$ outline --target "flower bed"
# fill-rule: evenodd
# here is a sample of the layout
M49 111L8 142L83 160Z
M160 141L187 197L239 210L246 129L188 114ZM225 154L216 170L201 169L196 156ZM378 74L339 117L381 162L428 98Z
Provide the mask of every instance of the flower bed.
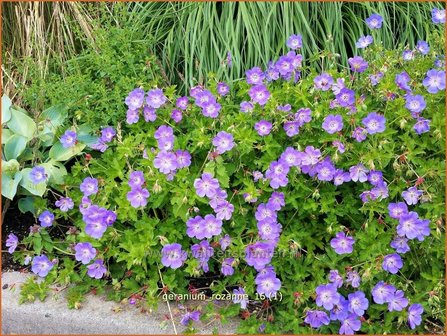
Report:
M97 152L88 153L74 163L54 206L44 201L36 202L33 210L40 224L21 242L11 233L6 245L16 258L45 280L40 284L30 281L21 292L22 301L44 296L49 283L74 284L68 296L69 307L77 307L87 291L101 292L108 284L114 287L109 297L142 306L156 304L160 295L206 292L211 298L226 300L224 305L198 301L196 309L185 310L180 322L191 329L197 320L221 319L241 314L241 332L282 332L309 333L313 327L320 333L399 333L428 330L443 322L444 290L444 185L445 87L444 36L433 36L431 42L419 41L414 49L389 51L374 42L374 30L385 24L378 14L365 19L372 33L359 38L357 45L363 55L350 58L347 65L337 64L337 55L322 53L322 72L308 68L299 52L303 42L300 35L291 35L287 41L290 52L269 63L265 70L255 67L247 71L245 80L231 85L211 79L207 86L194 86L188 96L179 97L173 88L136 88L123 100L127 108L126 123L104 127L100 136L88 145ZM42 163L25 172L34 184L46 183L52 176ZM63 133L57 146L71 149L81 143L74 127ZM197 288L189 280L209 274L212 282L204 288ZM443 24L442 10L433 12L433 24ZM61 227L65 233L63 239L55 239L53 233ZM66 229L59 223L70 223Z

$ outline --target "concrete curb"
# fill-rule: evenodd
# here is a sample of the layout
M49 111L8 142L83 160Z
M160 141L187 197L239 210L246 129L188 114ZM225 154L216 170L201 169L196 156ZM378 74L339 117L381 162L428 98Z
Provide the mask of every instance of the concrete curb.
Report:
M2 289L2 334L175 334L174 329L171 321L165 318L170 315L165 302L160 303L158 311L144 314L134 307L129 305L121 305L90 294L79 310L68 310L65 298L51 295L43 302L18 304L19 285L24 282L29 275L16 272L4 272L2 276L2 286L8 285L6 289ZM195 325L201 334L212 334L216 327L219 334L234 334L238 325L238 319L233 319L224 325L216 321L207 326L200 323ZM177 333L182 333L186 328L179 323L180 317L175 317ZM174 314L178 311L176 302L170 304ZM115 313L117 307L122 310Z

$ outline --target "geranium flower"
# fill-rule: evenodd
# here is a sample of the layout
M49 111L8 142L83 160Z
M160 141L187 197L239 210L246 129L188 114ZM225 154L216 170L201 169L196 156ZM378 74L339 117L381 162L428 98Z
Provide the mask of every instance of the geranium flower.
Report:
M85 243L80 243L76 244L74 248L75 252L75 259L82 262L82 264L88 264L91 260L95 258L96 254L96 249L88 242L83 242Z
M388 284L383 281L381 281L376 284L372 290L372 294L374 302L378 304L389 303L394 296L395 291L396 293L396 288L392 285Z
M257 122L254 127L257 132L260 136L265 136L269 134L272 128L272 123L268 121L264 120L260 120L262 121Z
M6 247L8 247L8 253L13 254L16 249L18 245L18 238L15 234L11 233L12 234L9 234L7 239L5 243Z
M56 201L55 203L56 207L58 207L62 212L66 212L74 207L74 203L72 199L69 197L63 197Z
M332 134L341 131L343 128L343 120L341 115L336 115L330 114L325 118L323 122L322 127L327 133Z
M156 109L161 107L167 101L167 97L163 94L163 90L159 89L153 89L148 91L146 99L146 102L148 106Z
M51 227L54 221L55 215L48 210L44 210L39 216L40 225L43 227Z
M104 276L107 271L106 266L105 268L103 260L99 259L97 259L91 264L87 266L87 273L91 278L100 279Z
M390 254L385 256L382 264L382 268L392 274L396 274L403 266L403 262L399 254Z
M308 310L306 313L306 318L305 316L304 322L308 324L313 328L319 328L323 325L329 325L330 321L328 316L326 312L317 310Z
M220 131L213 139L212 144L216 147L216 151L220 154L222 154L226 152L231 150L235 145L233 135L229 133L222 131Z
M36 256L33 258L32 265L31 270L32 268L32 272L41 277L46 277L51 270L54 266L52 262L50 261L46 255L39 255L41 256Z
M347 254L352 253L353 249L353 244L355 243L355 239L351 237L347 236L342 232L337 232L336 237L332 239L330 243L332 248L334 249L337 254Z
M29 173L29 177L32 183L33 182L34 184L38 184L42 182L46 181L47 177L48 177L46 173L45 168L41 166L34 166Z
M366 24L372 29L380 29L382 25L383 21L383 19L381 15L377 14L373 14L365 20Z
M408 311L407 320L409 324L411 329L414 329L421 324L422 320L421 316L424 311L424 308L419 304L412 304L408 309Z
M187 258L187 254L186 251L183 251L181 245L177 243L172 243L174 244L168 244L163 247L161 251L162 256L161 261L161 262L164 266L176 269L182 266L184 262Z

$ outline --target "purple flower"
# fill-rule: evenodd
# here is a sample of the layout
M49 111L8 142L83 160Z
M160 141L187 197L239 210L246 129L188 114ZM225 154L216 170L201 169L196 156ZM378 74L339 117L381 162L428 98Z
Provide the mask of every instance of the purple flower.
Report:
M268 208L272 209L275 211L279 211L285 204L284 194L280 192L273 192L270 197L267 203Z
M245 290L241 287L237 288L239 289L234 289L233 292L233 303L240 303L241 307L241 309L247 309L248 300L248 296L245 292Z
M353 335L355 331L356 331L360 330L361 326L361 322L355 314L352 314L345 319L346 320L341 321L341 325L339 330L339 334Z
M160 151L156 156L153 163L154 163L154 167L158 169L161 172L165 174L169 174L177 169L177 158L175 154L171 152L164 151Z
M107 144L101 141L99 141L89 146L93 149L96 150L97 150L103 153L105 152L108 147Z
M380 29L382 25L383 21L383 17L378 14L372 14L370 17L365 20L366 24L372 29Z
M294 117L295 119L299 124L301 126L305 124L310 122L312 118L311 117L311 109L307 108L301 108L295 113Z
M375 86L380 82L384 75L383 72L378 72L377 74L373 74L368 76L370 80L372 85Z
M181 245L177 243L172 243L174 244L168 244L163 247L161 251L162 256L161 261L161 262L164 266L176 269L182 266L184 262L187 258L187 252L182 250L182 249Z
M270 298L277 293L277 292L281 287L281 281L276 277L274 273L266 273L266 274L258 276L257 276L255 281L257 285L257 286L256 290L258 294L263 295L264 295L268 298Z
M192 255L192 256L200 261L200 262L205 263L214 255L214 249L212 248L207 240L202 240L199 244L195 244L191 247Z
M397 237L391 242L390 246L395 249L397 253L404 254L410 251L410 247L408 245L408 239L403 237Z
M409 85L410 79L410 77L407 72L404 71L396 75L395 79L395 83L397 84L399 88L408 92L412 90L411 89Z
M117 217L116 213L114 211L108 210L106 211L106 215L104 216L104 220L107 225L108 226L112 226L115 221L116 221Z
M382 268L392 274L396 274L403 266L403 262L399 254L391 254L385 256L382 264Z
M430 48L427 42L422 40L419 40L416 45L416 50L420 52L423 55L427 55L430 49Z
M368 180L368 176L367 175L368 171L363 164L360 163L355 166L351 167L349 170L352 181L357 182L357 181L362 183L367 181Z
M359 288L361 279L357 271L349 271L347 274L347 276L346 283L351 284L352 287L355 288Z
M47 210L46 210L42 212L39 217L40 225L43 227L51 227L53 223L55 217L54 214Z
M372 294L374 302L378 304L388 303L393 297L396 290L396 289L393 285L387 284L383 281L381 281L376 284L372 290Z
M269 243L265 242L257 242L247 246L245 252L246 252L245 259L248 265L252 266L258 271L265 267L266 265L270 263L273 255L274 249L273 245Z
M233 261L234 263L234 258L225 258L222 263L221 270L222 274L226 276L229 276L234 274L234 268L232 267Z
M248 93L251 99L254 103L258 103L259 105L264 106L267 102L270 96L270 93L264 84L259 84L251 87Z
M216 206L214 209L216 213L216 218L220 220L230 220L232 216L232 214L234 210L234 206L229 202L225 200L222 200L218 201Z
M138 110L128 109L126 115L126 122L129 124L133 124L138 122L139 118L139 112Z
M279 237L281 230L281 225L276 222L272 221L262 221L257 223L257 227L261 238L262 239L270 241L274 241L279 238Z
M359 38L359 39L356 43L356 47L362 49L368 47L372 42L373 44L373 37L369 35L367 35Z
M361 142L365 140L367 136L367 132L368 133L366 129L361 127L357 127L352 133L352 138L354 138L357 142Z
M227 52L226 62L229 67L232 67L232 57L230 51Z
M58 207L62 212L66 212L74 207L74 203L72 199L69 197L63 197L56 201L55 203L56 207Z
M211 238L218 235L222 232L222 220L215 217L214 215L209 214L204 217L202 224L203 226L203 238Z
M192 312L187 312L182 316L181 323L182 325L186 326L188 325L190 321L199 321L200 319L201 314L200 311L197 310Z
M84 196L88 197L88 196L96 194L98 191L98 181L96 178L86 177L80 185L80 189L82 193L83 191Z
M203 89L202 89L194 95L191 92L191 94L195 99L195 104L200 107L203 108L210 104L215 103L216 103L216 99L210 91Z
M177 150L175 153L176 157L176 165L178 169L188 167L191 165L191 156L189 152L185 150L186 151L181 150Z
M153 89L148 91L146 99L146 102L148 106L156 109L160 107L167 101L167 97L164 95L162 90L160 89Z
M143 107L143 112L144 120L147 122L154 122L157 118L156 109L152 107L146 106Z
M222 250L224 251L229 247L231 243L231 239L229 235L227 233L224 237L219 240L219 244L220 244Z
M43 277L47 276L49 272L50 272L54 265L53 264L48 258L48 257L44 255L39 255L41 256L36 256L33 258L32 265L32 272L36 274L41 277Z
M436 24L445 24L445 9L440 9L435 7L435 8L432 9L432 22ZM414 327L411 328L414 329ZM417 325L419 325L418 323ZM410 324L411 326L411 323Z
M258 67L255 67L251 69L246 71L246 80L248 84L255 85L262 84L262 83L265 78L265 76L262 70Z
M423 96L421 95L413 95L409 94L407 95L406 96L406 102L405 107L411 112L413 116L417 115L425 109L426 105L426 103Z
M173 109L171 113L171 118L174 122L179 123L182 119L182 111L177 109Z
M266 178L270 179L270 185L273 189L277 189L281 186L283 187L287 185L288 181L287 176L288 173L290 168L289 167L286 163L281 160L277 161L273 161L270 165L265 174Z
M106 127L101 130L101 134L100 141L104 143L107 143L113 140L113 138L116 134L116 132L114 128L112 127Z
M129 109L133 110L137 110L143 106L145 93L143 89L139 88L136 88L128 94L128 95L125 99L125 103L128 107Z
M429 69L426 75L426 76L423 81L423 84L426 88L428 92L434 94L438 92L438 91L442 91L445 90L445 71L440 71L433 69Z
M9 247L8 252L11 254L15 251L18 245L18 238L15 234L11 233L12 234L9 234L7 239L5 243L6 247Z
M327 310L331 310L335 305L339 303L341 295L337 292L337 287L333 284L328 284L324 285L319 285L316 289L316 302L317 306L321 307L321 306L325 308Z
M254 107L252 103L251 102L247 102L245 101L241 103L240 104L240 111L246 113L247 113L253 110Z
M106 221L106 217L108 213L107 209L99 207L96 205L92 205L84 212L83 219L86 224L85 229L86 234L96 239L100 239L103 235L107 229L108 225Z
M298 134L300 125L299 122L295 121L288 121L284 123L283 128L286 132L287 136L291 137Z
M142 186L145 182L144 175L142 171L133 171L129 176L128 184L131 188L132 189L141 188Z
M333 182L335 186L338 186L343 184L343 183L351 181L350 173L344 171L340 169L336 169L333 178Z
M422 118L418 118L417 121L413 127L413 128L418 135L428 132L430 129L430 125L431 121L427 119Z
M368 177L368 181L373 185L376 186L382 183L383 183L383 175L381 171L371 170L369 173Z
M145 188L135 188L133 189L127 193L127 199L131 204L133 208L145 207L147 204L147 199L150 195L149 191Z
M294 50L298 49L302 47L302 36L300 35L291 35L288 39L286 43L287 47Z
M419 200L423 193L423 191L419 190L415 187L410 187L410 188L403 192L402 191L402 196L408 205L413 205L417 204Z
M82 262L82 264L88 264L91 260L95 258L96 254L97 253L95 248L89 243L87 242L83 242L85 243L80 243L76 244L74 248L75 252L75 259Z
M194 184L195 189L198 196L203 197L208 196L206 197L213 198L215 195L218 188L219 190L219 183L217 179L213 178L211 174L209 173L203 173L200 179L195 179Z
M342 88L338 94L336 96L336 100L340 106L345 107L347 107L353 105L355 102L355 91L351 90L347 88Z
M266 72L266 80L269 82L279 79L279 72L277 68L274 63L270 61L268 64Z
M429 225L429 221L420 220L416 212L411 211L407 214L402 215L399 220L399 224L397 227L397 232L399 236L404 237L404 236L410 239L418 238L418 240L422 241L424 236L428 236L430 234Z
M403 61L404 60L406 61L413 60L415 55L414 56L414 51L412 50L404 50L402 54Z
M343 120L341 115L336 115L330 114L325 118L323 123L322 126L325 131L330 134L332 134L341 131L343 128Z
M292 57L285 55L281 56L281 58L280 56L275 65L276 68L283 77L290 77L292 72L294 68L292 63L293 61Z
M186 223L187 227L187 231L186 232L188 236L192 238L195 237L199 239L203 239L204 237L204 231L203 218L200 216L194 216L196 217L189 218Z
M407 205L403 202L399 202L397 203L390 203L388 206L389 213L390 217L396 219L400 219L402 215L403 215L408 213L408 209Z
M202 110L202 114L207 117L213 118L217 118L221 109L221 105L219 103L215 102L211 102L203 107Z
M349 302L342 296L340 296L340 300L334 307L330 312L330 319L333 320L343 321L344 320L350 315L349 310Z
M365 296L364 292L360 291L355 292L348 295L349 306L349 310L350 312L355 314L358 316L363 316L369 305L369 301L368 300Z
M322 74L315 77L313 82L316 89L319 89L323 91L326 91L330 89L333 83L333 78L327 73L322 73Z
M290 167L296 167L300 166L301 163L302 153L296 150L292 147L287 147L285 151L281 154L280 159L280 161L286 164Z
M385 182L380 182L379 184L372 189L371 188L371 193L374 197L374 199L384 199L388 197L389 196L387 183Z
M277 217L277 214L273 207L268 204L262 203L257 207L257 209L255 213L255 217L258 222L275 222Z
M329 157L323 161L317 164L315 168L317 175L318 180L323 181L332 181L333 178L336 171L336 169Z
M331 88L334 95L338 95L343 88L345 88L345 79L343 78L338 78L334 83Z
M179 97L176 101L176 107L182 110L186 110L186 109L188 105L188 97L186 96L182 96L184 97Z
M313 328L319 328L323 325L329 325L330 321L328 316L326 312L317 310L309 310L306 312L306 316L304 322L308 324Z
M61 136L60 141L63 147L65 148L69 148L74 146L77 142L77 136L76 132L70 130L66 130L64 134Z
M342 277L337 270L330 270L328 280L332 283L338 288L342 287L343 283L343 279Z
M351 71L356 72L364 72L368 67L368 62L366 62L363 58L359 56L354 56L356 57L349 58L348 61Z
M98 259L88 266L87 267L87 273L89 277L97 279L101 279L105 274L107 271L106 267L104 265L103 260L99 259Z
M289 112L291 109L291 105L289 104L285 104L287 105L278 105L277 108L278 111L287 112Z
M269 134L272 128L272 123L268 121L264 120L260 120L262 121L257 122L254 127L257 132L260 136L265 136Z
M170 126L165 125L161 125L155 132L154 134L154 138L157 139L158 147L163 150L171 150L173 146L174 141L174 137L173 130Z
M222 131L221 131L214 137L212 142L215 147L216 147L216 151L220 154L222 154L226 152L231 150L235 145L233 135L229 133Z
M411 329L414 329L421 324L422 320L421 316L424 311L422 305L418 304L413 304L407 309L408 313L407 320L409 324Z
M30 179L34 184L38 184L47 180L47 175L45 171L45 168L40 166L34 166L29 173L29 177Z
M224 96L228 94L230 90L229 86L224 82L219 82L217 85L217 91L219 95Z
M385 124L386 120L385 117L374 112L370 113L368 116L362 120L362 123L365 127L368 133L371 134L382 133L385 129L386 128Z
M352 253L353 249L353 244L355 243L355 239L351 237L347 236L342 232L338 232L335 238L333 238L330 242L331 246L335 251L338 254L347 254Z
M391 297L388 303L388 311L392 312L393 311L402 311L408 305L409 301L404 296L404 292L401 290L397 290Z
M321 156L321 151L318 149L316 149L312 146L307 146L302 156L302 165L306 165L304 166L310 165L314 165L318 163L319 159Z

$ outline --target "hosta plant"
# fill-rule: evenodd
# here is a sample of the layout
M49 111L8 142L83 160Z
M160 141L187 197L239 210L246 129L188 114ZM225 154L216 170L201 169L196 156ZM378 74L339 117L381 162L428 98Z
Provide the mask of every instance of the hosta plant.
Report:
M161 295L174 294L182 304L181 294L206 293L208 299L179 307L180 314L173 316L172 323L182 323L192 331L199 320L210 322L241 314L241 332L342 333L402 333L431 331L444 324L444 172L445 102L444 37L435 35L427 42L420 41L416 49L386 50L374 42L374 31L383 25L381 16L373 15L365 21L372 31L371 36L358 37L358 55L350 58L348 64L338 64L336 55L320 52L323 70L320 74L305 66L299 51L303 43L300 35L291 35L287 41L289 52L270 63L267 69L257 67L247 70L245 79L231 84L212 80L205 86L193 87L188 96L177 96L174 87L137 87L123 99L121 124L100 136L110 144L104 153L88 155L74 164L66 183L65 196L52 208L43 205L38 212L40 224L20 243L12 237L9 244L17 259L30 266L32 272L45 279L40 286L54 282L73 285L68 294L69 306L80 307L84 293L93 290L97 292L112 286L109 297L143 307L155 305ZM22 300L33 299L44 290L31 279L22 291ZM52 234L61 228L67 233L63 240Z

